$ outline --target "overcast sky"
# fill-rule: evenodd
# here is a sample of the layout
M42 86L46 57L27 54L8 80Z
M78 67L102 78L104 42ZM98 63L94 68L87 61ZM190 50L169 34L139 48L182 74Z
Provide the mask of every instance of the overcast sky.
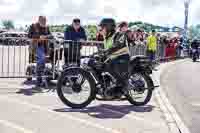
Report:
M167 26L172 26L174 25L183 26L184 22L184 9L183 0L0 0L0 20L7 19L14 20L15 24L19 25L20 24L29 24L36 20L37 16L42 15L46 15L48 18L48 24L67 24L71 23L72 19L75 17L80 17L83 24L90 23L97 23L104 17L114 17L118 22L123 20L128 21L135 21L139 20L151 23L156 24ZM192 0L190 10L189 24L195 24L200 23L200 0Z

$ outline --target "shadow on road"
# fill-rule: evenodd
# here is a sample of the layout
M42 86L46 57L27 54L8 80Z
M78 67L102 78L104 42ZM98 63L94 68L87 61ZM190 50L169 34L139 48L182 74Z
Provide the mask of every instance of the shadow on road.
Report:
M74 112L85 113L92 117L100 119L118 119L122 118L128 114L132 112L143 112L141 113L148 112L152 112L155 107L151 105L149 105L138 107L131 105L114 105L102 104L98 106L89 107L84 109L74 109L68 108L60 109L56 109L53 111L60 112Z
M200 60L196 60L198 61L192 62L195 63L200 63Z
M36 80L33 80L29 81L27 80L23 82L22 85L35 85L36 84Z
M37 93L47 93L53 91L57 90L56 89L56 84L52 83L50 83L49 82L48 87L43 86L42 88L31 87L31 88L20 89L15 93L20 94L24 94L26 96L32 96ZM32 86L34 85L35 87L36 83L36 80L31 80L33 81L25 81L22 83L23 85Z

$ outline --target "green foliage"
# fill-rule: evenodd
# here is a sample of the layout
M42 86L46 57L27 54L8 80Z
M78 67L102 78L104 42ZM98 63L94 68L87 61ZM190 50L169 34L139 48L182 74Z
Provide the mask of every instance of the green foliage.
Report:
M142 29L146 32L151 32L154 28L156 31L163 32L169 32L171 28L162 26L152 24L150 23L140 21L136 21L134 22L130 22L129 25L130 28L133 29L136 27ZM84 25L83 27L85 30L89 40L93 40L96 38L97 30L98 32L97 25ZM50 30L53 32L64 32L65 30L68 26L69 25L52 25L50 26ZM183 30L179 27L176 26L172 28L172 31L179 31ZM200 25L195 26L199 29L200 29Z
M86 28L86 32L89 40L95 40L96 38L97 30L97 26L93 25L88 25Z
M61 25L52 25L48 27L50 27L50 31L53 32L64 32L65 30L68 26L69 25L65 25L63 24Z
M194 25L190 27L189 28L189 37L192 38L196 38L200 39L200 24L199 24L195 26Z
M14 26L14 22L11 20L3 20L2 22L3 28L7 29L7 30L16 28Z
M135 25L139 25L144 23L141 21L134 21L136 22L131 22L129 23L129 27L131 27Z
M147 32L151 32L153 29L157 31L163 32L167 32L171 29L169 27L165 27L157 25L154 25L150 23L138 21L134 22L130 22L129 25L130 29L132 27L139 27L137 28L142 29ZM179 27L176 27L176 26L172 28L172 31L178 31L183 30Z

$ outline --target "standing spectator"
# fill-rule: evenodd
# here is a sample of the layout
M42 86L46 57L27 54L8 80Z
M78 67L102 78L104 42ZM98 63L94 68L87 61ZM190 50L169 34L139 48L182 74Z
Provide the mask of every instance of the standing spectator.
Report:
M135 42L133 36L133 32L130 30L128 30L126 34L127 34L127 39L129 47L130 52L130 56L134 56L135 54Z
M48 50L48 42L47 40L51 35L49 28L46 24L46 17L44 16L39 16L38 22L36 24L32 24L30 27L28 34L28 37L32 39L32 46L30 56L30 60L34 60L35 53L36 51L36 61L37 65L36 69L37 75L37 87L40 91L43 84L42 81L42 76L44 72L45 66L45 61Z
M183 37L180 37L180 45L181 53L181 57L184 57L184 52L183 47L184 49L183 45L184 45Z
M181 57L182 45L181 38L179 36L177 39L177 43L176 52L177 58L180 58Z
M126 33L128 30L128 23L124 21L125 22L121 22L119 25L119 32L124 33Z
M172 40L171 47L171 51L172 49L171 53L172 51L171 56L172 60L174 60L176 56L176 47L177 45L176 38L173 38Z
M165 55L165 51L167 44L167 36L162 36L160 39L160 45L159 43L160 47L159 46L160 50L160 56L162 60L164 59Z
M135 51L135 55L145 55L146 53L146 49L144 48L146 48L145 44L144 37L142 30L138 29L136 33L135 43L136 45Z
M98 33L97 31L96 40L97 41L104 41L104 36L101 28Z
M147 53L149 57L150 60L152 61L156 60L155 59L157 48L157 41L156 34L155 30L152 30L152 34L147 38Z
M128 27L128 23L124 21L120 23L118 27L119 29L119 30L114 36L113 40L120 40L118 41L125 39L123 38L128 38L127 35Z
M119 29L119 30L114 36L113 40L123 41L125 37L126 40L128 37L127 33L128 29L128 23L124 21L120 23L118 27Z
M80 19L77 18L73 20L72 25L68 27L64 33L64 39L71 42L68 43L68 47L66 44L64 50L65 61L65 65L68 65L72 63L74 64L74 63L78 65L80 65L80 52L81 48L80 44L81 45L80 41L84 41L87 40L86 34L84 29L85 28L81 27L80 23Z
M134 46L135 45L133 36L133 32L130 30L128 30L126 34L127 34L127 38L129 45Z
M96 41L104 42L104 34L101 28L97 33L96 37ZM97 48L99 49L103 49L104 45L103 47L103 44L99 44L101 43L97 44Z
M169 56L170 58L171 52L171 39L170 41L169 37L167 37L166 42L165 56L168 61Z

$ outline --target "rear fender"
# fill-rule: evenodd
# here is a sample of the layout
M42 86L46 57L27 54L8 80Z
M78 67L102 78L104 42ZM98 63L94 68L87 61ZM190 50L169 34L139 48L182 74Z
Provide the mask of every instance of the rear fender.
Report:
M148 60L150 59L144 58L140 59L142 58L137 58L135 59L131 61L130 60L129 67L129 73L131 73L135 71L135 72L146 73L148 75L152 74L152 63Z
M151 75L152 73L152 68L149 66L134 66L136 67L131 67L129 71L129 73L138 72L144 74Z

